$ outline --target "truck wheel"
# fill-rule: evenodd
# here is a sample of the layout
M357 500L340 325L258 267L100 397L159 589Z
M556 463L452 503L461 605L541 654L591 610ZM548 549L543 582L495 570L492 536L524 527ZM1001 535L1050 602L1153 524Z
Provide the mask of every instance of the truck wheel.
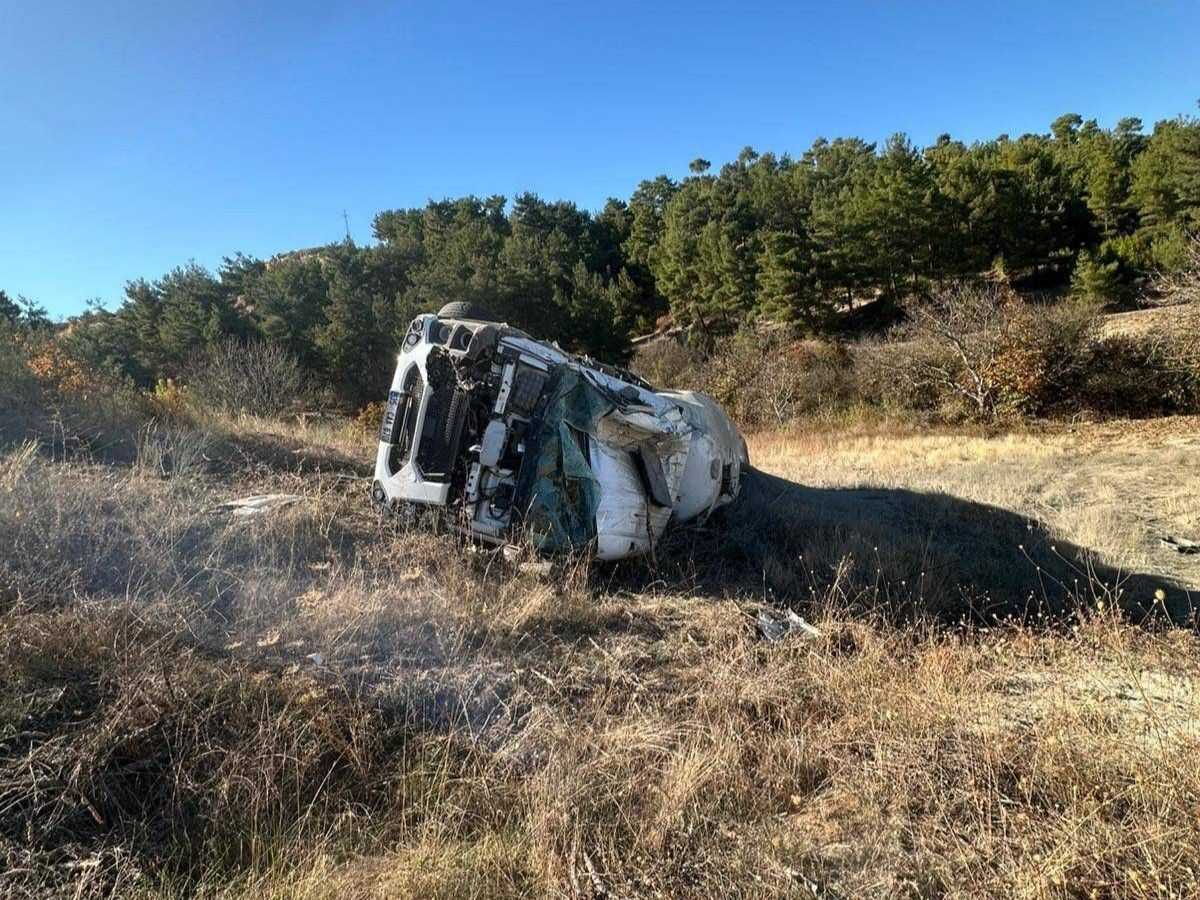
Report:
M439 318L467 320L486 322L496 322L500 321L488 309L480 305L465 301L454 301L443 306L438 313Z

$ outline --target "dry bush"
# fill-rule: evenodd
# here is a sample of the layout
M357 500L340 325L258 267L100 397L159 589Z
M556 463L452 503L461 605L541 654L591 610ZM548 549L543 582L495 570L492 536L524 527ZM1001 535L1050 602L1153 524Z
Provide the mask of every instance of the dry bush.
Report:
M1179 263L1173 270L1160 272L1152 280L1147 298L1163 304L1189 304L1200 308L1200 233L1196 233L1186 241Z
M41 392L37 381L28 364L28 356L22 344L16 340L16 335L0 331L0 439L12 441L25 438L30 430L30 419L41 407Z
M999 291L959 288L915 308L914 323L883 343L860 342L852 347L854 389L860 404L900 416L913 412L931 414L942 421L1069 417L1081 414L1141 417L1200 411L1200 317L1183 307L1167 329L1139 335L1101 334L1100 317L1086 305L1072 302L1040 307Z
M355 426L365 434L373 436L379 432L387 407L387 400L380 400L368 403L359 411L354 420Z
M277 417L297 411L309 401L312 392L308 376L295 357L276 344L257 341L245 342L226 337L204 356L197 359L190 367L186 377L189 392L204 406L228 414L247 413L254 416Z
M1092 364L1091 351L1098 333L1099 319L1093 310L1082 304L1066 302L1048 307L1021 305L1013 311L1014 321L1008 339L995 361L992 377L997 386L998 410L1028 416L1043 416L1058 412L1073 413L1083 405L1080 387Z
M1146 336L1112 335L1102 338L1091 349L1088 369L1081 380L1079 404L1105 413L1135 417L1200 412L1200 329L1190 334L1186 329L1177 331Z
M96 371L90 370L79 360L69 354L55 339L53 334L36 334L30 335L17 335L16 340L24 349L27 356L27 366L35 378L45 386L63 397L85 396L105 389Z
M844 346L814 340L796 341L783 334L766 331L739 335L728 350L709 359L701 389L710 395L747 427L777 426L803 416L815 416L844 406L850 393L849 358Z
M188 393L171 378L158 380L147 396L147 403L152 416L156 420L179 424L191 424L194 419Z
M976 418L989 419L996 415L1003 389L1021 388L1027 379L1036 379L1037 358L1022 339L1027 333L1023 304L1009 289L992 284L977 285L959 284L938 291L909 306L909 339L920 349L910 359L904 375L912 381L914 389L934 390L943 397L961 402Z
M670 389L692 389L698 380L706 362L706 357L698 348L688 342L680 335L653 339L635 348L629 369L657 388Z
M778 426L804 416L814 416L845 408L852 395L848 351L841 345L815 340L795 340L785 328L744 329L719 351L708 356L688 344L668 339L640 348L634 362L635 370L654 385L701 391L713 398L746 428Z
M897 340L893 341L861 341L851 347L856 398L862 405L877 408L886 414L902 417L913 412L928 413L939 410L942 404L942 395L937 386L919 376L926 367L934 365L939 356L938 349L925 343Z
M43 441L48 451L60 455L85 454L114 459L130 459L135 452L136 436L148 413L143 399L127 380L109 370L74 358L53 334L0 333L0 444L36 437Z
M1114 332L1093 343L1090 364L1081 385L1082 403L1105 412L1133 416L1200 412L1200 236L1193 236L1187 243L1179 266L1154 278L1144 299L1149 303L1171 307L1171 318L1157 320L1156 326L1141 334Z
M909 420L923 422L1068 417L1083 414L1142 416L1200 411L1200 317L1181 305L1169 328L1138 336L1101 336L1101 317L1089 305L1070 300L1046 306L1027 302L1005 286L960 283L912 304L909 321L884 340L863 339L847 344L793 340L785 329L769 327L743 330L716 352L706 355L684 343L669 339L640 348L634 364L644 376L661 384L698 390L714 397L744 429L763 429L805 420Z
M1160 295L1170 296L1183 307L1168 334L1160 335L1155 345L1156 355L1162 358L1166 370L1186 384L1191 396L1191 409L1200 411L1200 234L1193 236L1188 243L1183 266L1173 275L1160 277L1153 286Z

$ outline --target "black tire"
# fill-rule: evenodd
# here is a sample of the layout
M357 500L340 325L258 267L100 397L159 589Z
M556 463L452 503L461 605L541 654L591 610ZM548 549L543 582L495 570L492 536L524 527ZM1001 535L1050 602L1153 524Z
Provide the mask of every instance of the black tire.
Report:
M500 321L488 309L480 305L465 301L456 301L444 305L438 312L438 317L442 318L488 322L496 322Z

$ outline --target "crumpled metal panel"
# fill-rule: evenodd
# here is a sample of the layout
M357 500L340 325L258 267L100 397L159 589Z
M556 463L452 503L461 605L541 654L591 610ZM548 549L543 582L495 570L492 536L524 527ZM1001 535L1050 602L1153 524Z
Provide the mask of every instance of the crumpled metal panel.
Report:
M549 388L552 394L534 428L528 443L539 450L535 465L527 467L517 495L518 508L522 510L529 540L539 549L553 551L584 547L596 538L596 511L600 503L601 489L577 436L590 433L599 419L613 408L612 402L571 368L563 368Z

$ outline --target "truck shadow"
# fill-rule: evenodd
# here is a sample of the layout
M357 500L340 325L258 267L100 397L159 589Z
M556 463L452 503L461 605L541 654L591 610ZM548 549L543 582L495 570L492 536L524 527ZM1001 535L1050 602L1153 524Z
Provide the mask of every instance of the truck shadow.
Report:
M831 601L854 613L880 612L899 621L926 615L945 622L1054 619L1084 606L1117 605L1135 619L1166 612L1175 623L1192 623L1195 593L1163 576L1125 571L1101 562L1096 552L1053 537L1040 522L1007 510L943 494L879 488L815 488L753 470L738 502L701 526L678 529L662 541L656 558L634 580L684 585L714 596L752 596L798 608Z

